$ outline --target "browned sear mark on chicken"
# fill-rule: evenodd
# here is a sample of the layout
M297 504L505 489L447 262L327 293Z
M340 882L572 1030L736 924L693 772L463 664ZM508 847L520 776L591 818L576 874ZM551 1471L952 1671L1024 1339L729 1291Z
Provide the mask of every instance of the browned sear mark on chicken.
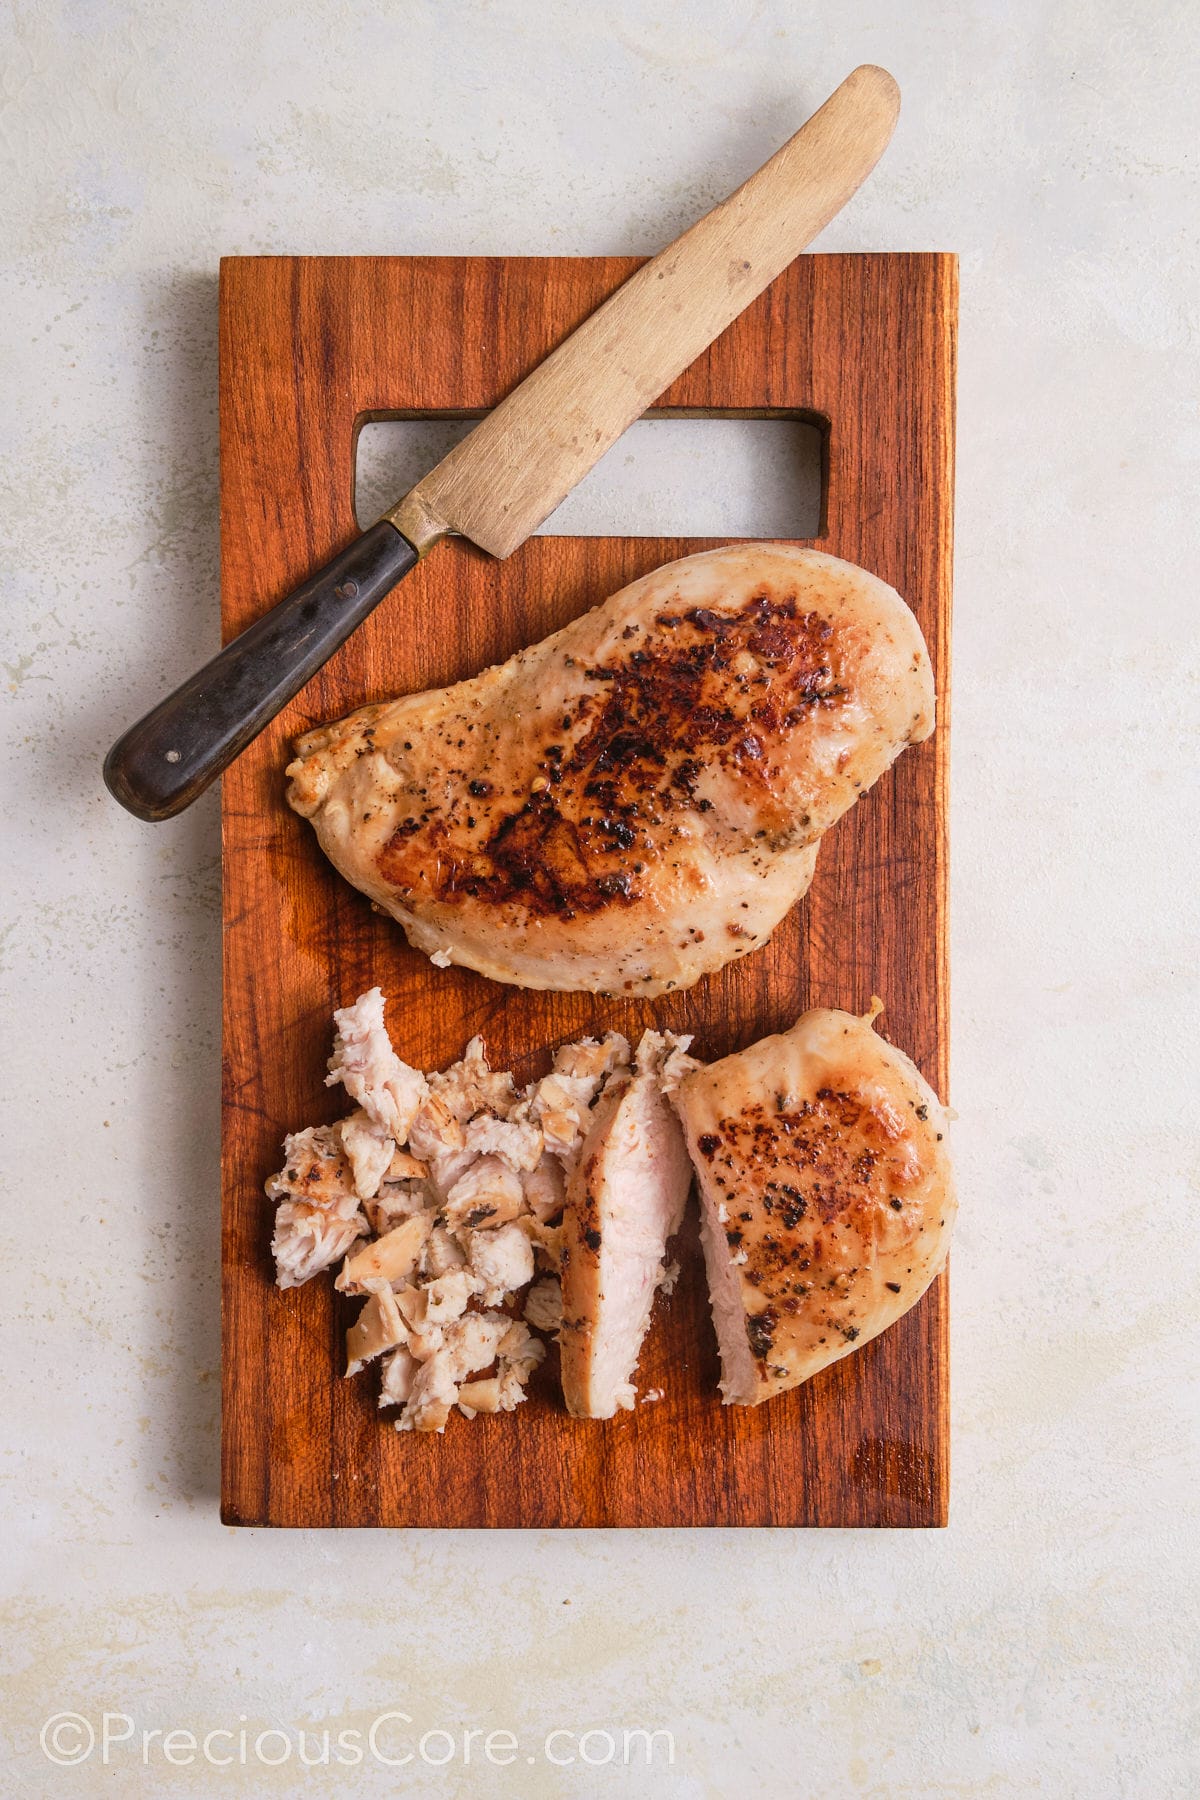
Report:
M643 896L636 877L646 866L628 861L636 846L652 852L668 816L681 810L711 811L713 803L695 792L706 767L725 766L769 795L773 775L764 748L817 708L835 706L846 694L833 669L833 625L817 611L803 612L793 594L772 594L766 586L733 614L699 607L656 615L657 632L613 661L583 671L596 690L559 721L563 732L537 750L539 772L527 796L509 810L482 772L466 781L467 792L485 804L466 822L475 840L466 839L460 822L435 811L402 820L378 856L379 873L402 894L440 901L466 896L497 905L518 902L532 915L551 914L564 920L634 903ZM781 803L777 825L785 829L791 822Z
M779 1315L773 1307L768 1307L759 1313L749 1315L746 1324L747 1332L753 1354L760 1360L764 1360L772 1348Z
M779 1094L770 1108L758 1101L739 1116L721 1120L721 1140L706 1133L698 1146L710 1161L723 1141L729 1146L731 1164L748 1164L762 1174L762 1210L786 1232L794 1232L813 1211L823 1225L882 1202L905 1174L885 1155L894 1134L887 1121L857 1095L822 1088L815 1099L790 1104ZM767 1264L789 1260L788 1253L768 1236ZM889 1204L897 1210L901 1203L891 1197Z

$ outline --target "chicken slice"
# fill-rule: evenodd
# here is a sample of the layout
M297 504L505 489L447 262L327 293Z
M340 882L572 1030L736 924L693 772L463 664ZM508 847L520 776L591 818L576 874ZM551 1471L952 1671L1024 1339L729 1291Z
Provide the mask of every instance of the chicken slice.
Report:
M810 1010L787 1032L685 1076L673 1097L698 1174L702 1205L702 1234L726 1403L755 1404L803 1380L877 1336L917 1302L943 1265L956 1210L943 1109L912 1061L870 1029L878 1008L864 1018L836 1010Z
M325 1085L343 1084L349 1096L399 1145L408 1138L412 1122L428 1091L424 1075L401 1061L394 1051L384 1025L384 997L377 986L358 998L352 1006L335 1010L336 1038Z
M639 1044L632 1078L617 1077L602 1094L569 1185L563 1231L561 1356L563 1389L568 1411L575 1416L606 1418L634 1402L632 1377L650 1319L655 1291L662 1277L665 1245L680 1223L692 1178L680 1128L660 1086L662 1063L671 1050L688 1041L648 1031Z
M298 739L288 795L340 872L401 924L414 947L519 986L652 995L684 986L761 945L811 882L818 839L901 752L933 729L934 699L929 658L916 620L895 591L861 568L811 550L762 542L712 550L656 569L540 643L456 686L371 706Z
M353 1175L336 1127L315 1127L287 1136L284 1147L285 1167L267 1181L265 1188L268 1197L277 1202L272 1243L277 1285L284 1289L300 1285L339 1260L368 1228L355 1189Z

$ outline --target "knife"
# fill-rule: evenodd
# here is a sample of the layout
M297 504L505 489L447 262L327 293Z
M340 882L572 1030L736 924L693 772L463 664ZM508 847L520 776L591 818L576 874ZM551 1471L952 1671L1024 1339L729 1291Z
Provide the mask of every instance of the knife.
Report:
M442 537L457 533L498 558L508 557L541 524L615 441L831 220L869 174L891 138L899 108L898 86L886 70L865 64L854 71L795 135L741 187L634 274L551 353L394 507L126 732L111 749L104 763L105 784L120 803L143 820L172 818L192 803L320 668L397 583Z

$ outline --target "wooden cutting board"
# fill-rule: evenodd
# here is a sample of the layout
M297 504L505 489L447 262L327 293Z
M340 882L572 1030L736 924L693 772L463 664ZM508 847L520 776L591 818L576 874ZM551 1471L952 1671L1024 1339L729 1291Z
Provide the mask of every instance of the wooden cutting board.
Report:
M284 1294L273 1287L264 1178L279 1167L283 1134L343 1112L341 1093L322 1088L334 1009L378 982L399 1054L427 1070L447 1064L481 1031L494 1063L528 1077L547 1067L546 1047L615 1026L634 1040L647 1023L695 1034L698 1053L710 1060L788 1025L812 1004L865 1010L874 992L887 1003L883 1029L946 1095L946 798L956 260L943 254L802 257L662 396L662 409L805 417L825 429L826 495L818 547L861 564L897 587L918 614L932 654L941 707L938 733L901 760L825 839L812 889L763 950L686 992L648 1003L522 992L458 969L438 971L326 863L309 827L284 806L282 772L295 735L371 701L464 678L548 633L652 567L720 540L536 537L502 564L457 541L436 549L224 778L223 1399L222 1517L229 1523L289 1526L650 1526L721 1525L930 1526L945 1523L948 1479L946 1277L898 1325L803 1387L754 1410L719 1405L717 1357L693 1227L676 1293L658 1306L637 1379L666 1397L608 1423L571 1421L554 1398L553 1365L515 1414L451 1421L443 1437L396 1433L376 1408L377 1379L342 1380L344 1330L355 1310L324 1277ZM637 266L635 259L229 258L221 279L222 618L231 637L355 534L352 477L356 429L371 416L473 413L490 407Z

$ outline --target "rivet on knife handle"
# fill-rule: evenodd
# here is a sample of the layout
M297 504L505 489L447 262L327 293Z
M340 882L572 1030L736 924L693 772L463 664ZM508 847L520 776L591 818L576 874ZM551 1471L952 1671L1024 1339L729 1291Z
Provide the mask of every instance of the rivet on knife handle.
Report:
M161 821L188 807L320 668L387 593L418 562L418 551L391 524L381 520L234 640L210 662L124 734L109 752L104 765L105 784L123 806L145 820Z

